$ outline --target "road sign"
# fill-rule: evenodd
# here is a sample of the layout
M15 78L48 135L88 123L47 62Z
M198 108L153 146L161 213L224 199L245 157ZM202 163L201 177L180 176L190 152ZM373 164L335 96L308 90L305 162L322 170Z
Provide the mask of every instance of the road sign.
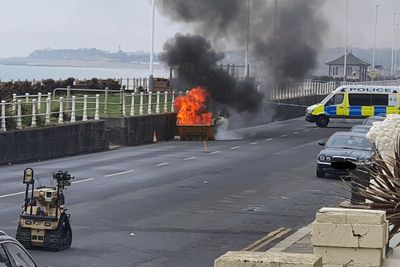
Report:
M372 77L370 78L374 79L378 77L378 74L376 70L374 69L372 70L368 73L369 77Z

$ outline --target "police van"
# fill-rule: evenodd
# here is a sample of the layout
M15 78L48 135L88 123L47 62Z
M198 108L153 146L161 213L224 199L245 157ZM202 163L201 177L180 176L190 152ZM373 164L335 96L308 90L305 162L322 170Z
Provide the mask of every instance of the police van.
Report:
M372 116L386 116L386 114L400 114L399 97L400 86L367 86L359 85L355 86L351 85L346 86L341 86L331 93L319 103L311 106L307 108L306 121L315 123L320 127L324 127L328 126L330 119L338 118L347 119L360 119Z

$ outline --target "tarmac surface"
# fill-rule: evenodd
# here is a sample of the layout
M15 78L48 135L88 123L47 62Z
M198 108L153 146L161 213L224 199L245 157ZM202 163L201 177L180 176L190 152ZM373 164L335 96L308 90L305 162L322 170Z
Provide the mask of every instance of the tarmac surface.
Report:
M315 212L323 206L334 206L348 195L341 187L341 181L333 179L321 179L315 177L316 156L321 148L318 143L337 131L346 131L354 124L335 124L325 129L317 127L301 118L239 130L236 134L244 139L225 141L208 142L208 151L204 152L204 144L200 142L185 142L173 141L135 147L126 147L105 152L31 163L5 166L0 167L0 228L14 237L24 197L22 180L23 168L33 167L42 185L50 183L51 172L65 169L75 176L74 184L65 191L66 203L72 220L73 240L71 249L59 252L50 252L39 250L30 251L40 266L126 266L199 267L212 266L215 259L229 250L240 250L280 227L298 229L314 220Z

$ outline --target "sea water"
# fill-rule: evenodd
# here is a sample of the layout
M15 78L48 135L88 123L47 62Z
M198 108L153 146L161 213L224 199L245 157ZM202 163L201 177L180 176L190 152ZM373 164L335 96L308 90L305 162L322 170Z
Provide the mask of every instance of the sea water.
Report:
M74 67L52 66L30 66L24 65L20 66L16 65L0 65L0 81L32 80L51 79L57 80L62 79L66 79L70 77L76 78L81 80L86 79L98 78L103 79L112 78L147 78L149 74L148 64L138 64L131 68L111 68L89 67ZM169 77L169 70L161 65L155 65L154 70L154 77Z

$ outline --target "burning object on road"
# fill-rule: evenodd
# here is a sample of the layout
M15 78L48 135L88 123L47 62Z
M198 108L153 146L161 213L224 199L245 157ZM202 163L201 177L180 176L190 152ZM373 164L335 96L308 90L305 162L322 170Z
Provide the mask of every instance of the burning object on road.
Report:
M197 87L189 91L187 95L179 96L175 102L175 106L178 113L177 118L177 123L180 139L186 141L190 140L213 141L215 140L215 136L216 126L212 112L209 112L209 94L203 87Z

